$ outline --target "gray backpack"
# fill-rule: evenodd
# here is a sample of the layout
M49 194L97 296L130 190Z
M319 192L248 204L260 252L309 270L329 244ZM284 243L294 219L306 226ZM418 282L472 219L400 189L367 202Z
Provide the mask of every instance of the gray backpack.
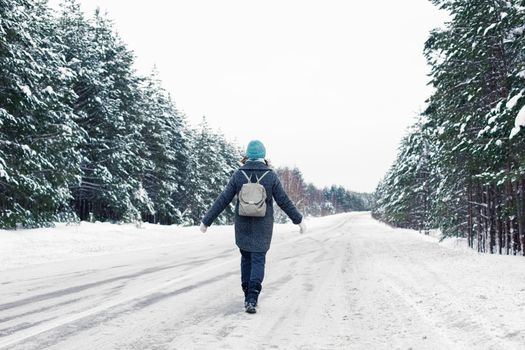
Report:
M258 217L264 217L266 214L266 201L267 195L264 186L259 183L262 179L269 171L265 172L260 178L256 177L258 182L254 183L251 182L251 179L242 169L241 171L247 179L248 183L242 185L238 198L239 198L239 216Z

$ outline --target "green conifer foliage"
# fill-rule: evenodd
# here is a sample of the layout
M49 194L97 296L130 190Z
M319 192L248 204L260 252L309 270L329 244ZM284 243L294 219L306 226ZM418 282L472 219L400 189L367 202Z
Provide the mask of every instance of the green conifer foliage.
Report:
M76 181L79 173L78 166L80 160L78 148L79 131L73 121L72 104L74 93L70 87L73 74L68 68L64 60L64 47L53 28L54 20L44 1L2 0L0 4L0 202L0 222L3 227L14 227L19 224L28 227L36 226L59 218L70 213L68 204L71 197L68 185Z
M394 225L415 228L440 228L445 235L466 237L471 246L483 252L514 254L523 253L525 246L525 155L525 134L522 129L521 113L525 113L525 55L525 5L524 1L434 0L433 3L450 13L451 19L444 28L434 30L426 43L424 53L431 67L431 84L436 88L420 121L403 141L398 158L376 191L377 201L375 216ZM415 224L422 221L424 225Z

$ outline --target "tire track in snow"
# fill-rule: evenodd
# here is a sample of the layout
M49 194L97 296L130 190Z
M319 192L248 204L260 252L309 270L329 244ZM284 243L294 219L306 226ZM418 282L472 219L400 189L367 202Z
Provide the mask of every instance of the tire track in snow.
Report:
M346 349L401 349L405 348L424 349L454 349L454 345L448 342L447 338L434 332L433 325L412 311L401 297L392 292L385 280L385 269L390 267L397 271L397 261L392 261L393 253L384 242L390 239L389 234L381 233L381 227L376 231L374 226L370 226L375 230L356 231L346 252L347 261L344 265L343 277L347 292L346 300L348 311L347 333L340 338ZM380 263L385 260L386 268Z
M340 268L339 263L341 254L336 251L341 245L340 240L331 241L332 238L342 236L336 233L349 221L347 219L328 229L316 231L294 246L292 250L285 247L272 246L271 255L269 255L267 273L271 279L266 279L265 286L260 301L257 315L247 315L240 309L241 301L238 302L238 311L211 316L185 327L177 336L177 340L170 343L170 348L229 348L234 349L246 347L246 343L253 344L248 348L256 348L256 344L265 349L290 343L290 338L299 339L297 334L288 335L280 331L294 329L300 332L311 319L308 315L315 317L322 315L331 320L328 310L331 305L322 296L323 291L328 294L331 289L327 285L333 275L330 271L337 272ZM309 304L315 301L322 301L321 310L313 304L314 312L310 312ZM311 339L311 333L319 332L319 328L303 334ZM318 239L319 235L329 233L326 239ZM173 329L181 329L182 325L176 324ZM199 330L205 328L204 334ZM222 337L227 333L227 338ZM332 243L328 247L327 242Z
M11 336L0 338L0 349L7 347L48 331L80 320L87 317L102 313L114 307L137 300L144 298L159 291L208 271L213 270L233 262L233 259L229 259L222 262L199 270L174 279L142 292L138 296L134 295L130 297L126 297L111 301L103 304L66 317L55 320L46 324L36 326L26 331L25 330Z
M137 312L144 309L161 302L166 299L190 292L198 288L215 283L235 274L234 272L227 272L184 287L179 288L166 292L151 294L133 301L132 303L120 304L107 310L103 313L98 313L84 317L74 323L74 327L69 327L70 323L57 327L52 330L55 334L50 337L39 339L38 344L32 349L39 350L45 348L51 347L60 343L79 332L85 331L116 319L124 315ZM111 344L107 344L109 348Z
M345 293L341 285L337 283L344 256L344 242L334 240L329 246L325 244L316 246L323 248L321 252L302 262L305 267L305 271L302 275L296 276L300 285L298 292L292 291L291 304L288 310L283 310L274 323L261 337L266 340L259 348L264 349L281 344L293 344L297 348L321 348L322 344L316 344L317 338L321 338L333 346L336 339L336 334L341 322L344 311L337 307L339 298ZM302 260L304 258L300 256L296 259ZM325 338L330 337L331 341Z
M191 265L200 265L218 258L228 256L222 252L215 257L204 259L193 259L189 262L184 263L163 265L140 270L140 271L126 274L89 283L80 284L75 286L33 296L12 302L0 305L0 311L21 308L26 309L30 306L31 310L25 310L21 313L11 315L0 319L0 324L12 321L21 318L43 313L48 311L52 311L63 306L75 306L79 302L85 303L90 300L97 299L102 295L106 299L125 287L127 282L137 278L156 273L161 271L165 271L182 266ZM0 329L0 340L4 337L11 334L43 324L44 322L40 320L29 322L22 322L18 325L11 325L6 328ZM120 281L124 282L104 292L98 290L96 294L85 295L64 301L64 297L72 296L82 292L112 284ZM50 301L59 298L63 298L59 302L50 304L46 303L43 307L39 307L39 303L43 301ZM60 316L47 318L47 322L53 319L53 321L61 317ZM66 310L72 313L76 313L84 310ZM227 250L231 253L231 249Z
M0 338L0 349L22 342L38 335L69 324L74 323L85 318L100 314L104 314L108 310L126 303L131 303L142 298L147 298L148 295L154 294L161 290L200 275L209 271L218 269L233 263L238 263L240 257L236 256L235 257L197 270L160 284L136 295L121 298L63 317L47 322L37 322L35 326L20 331L8 336ZM273 248L294 244L298 241L310 238L313 235L321 234L336 230L346 224L351 219L345 216L342 221L326 229L318 229L309 233L303 234L272 245ZM97 283L95 282L84 286L71 287L61 291L48 293L38 296L31 300L11 302L2 305L3 309L10 309L15 307L24 305L28 302L33 302L53 298L55 292L61 295L79 291L84 288L88 288ZM135 278L141 276L136 274Z
M244 347L247 342L254 344L258 342L260 338L257 334L277 323L276 317L282 314L285 320L287 312L282 311L291 304L289 296L304 289L304 279L299 275L305 266L316 266L318 261L327 256L326 247L322 245L323 240L316 238L320 235L330 232L329 239L335 230L339 230L350 218L345 217L343 222L339 221L336 225L326 228L321 228L313 230L308 234L290 239L284 244L274 244L268 256L267 277L259 307L259 313L255 316L245 314L242 308L242 298L240 294L235 297L237 301L232 303L230 298L214 300L211 308L217 311L210 313L208 303L196 309L193 314L189 311L194 321L189 321L184 315L182 320L171 325L172 329L171 334L166 337L172 339L159 345L147 344L150 346L182 349L189 348L228 348L236 349ZM140 341L132 344L129 348L135 348L145 345ZM301 307L297 304L295 309L291 309L288 313L292 315ZM271 307L274 303L280 306L276 309ZM293 250L287 247L294 242ZM224 287L231 290L231 284ZM324 249L320 252L319 243ZM214 299L214 294L210 294L210 298ZM305 256L309 259L301 261Z

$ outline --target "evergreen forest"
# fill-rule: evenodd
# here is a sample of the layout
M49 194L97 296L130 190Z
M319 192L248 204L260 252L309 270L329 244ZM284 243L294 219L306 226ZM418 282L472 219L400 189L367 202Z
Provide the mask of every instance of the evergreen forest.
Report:
M98 10L91 17L84 14L77 0L63 0L59 10L51 9L46 0L0 0L0 228L52 226L54 222L78 220L193 225L199 223L202 216L220 193L242 158L243 149L210 127L204 117L199 127L191 127L185 115L177 109L172 96L163 88L156 70L145 76L137 73L134 67L134 54L116 33L113 22ZM362 204L362 198L353 198L356 204L333 202L337 196L321 193L315 188L317 201L303 202L303 210L310 215L320 215L348 210L362 210L370 207ZM224 224L232 222L233 209L232 205L217 221ZM310 185L307 193L316 187Z
M469 246L481 252L504 254L525 254L525 1L479 0L433 0L434 5L449 13L449 19L443 28L432 30L424 48L424 54L430 67L430 81L433 91L424 109L401 142L396 160L376 190L376 202L373 216L396 227L416 229L427 233L432 229L440 229L444 237L453 236L467 239Z

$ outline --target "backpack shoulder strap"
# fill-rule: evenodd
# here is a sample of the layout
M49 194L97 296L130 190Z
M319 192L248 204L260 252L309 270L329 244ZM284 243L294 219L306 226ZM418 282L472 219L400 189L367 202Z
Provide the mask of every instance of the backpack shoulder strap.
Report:
M260 177L261 178L257 177L257 183L259 183L264 177L265 176L271 171L267 171Z
M251 177L247 177L249 176L244 172L246 171L242 170L241 171L248 181L249 182L251 182Z

